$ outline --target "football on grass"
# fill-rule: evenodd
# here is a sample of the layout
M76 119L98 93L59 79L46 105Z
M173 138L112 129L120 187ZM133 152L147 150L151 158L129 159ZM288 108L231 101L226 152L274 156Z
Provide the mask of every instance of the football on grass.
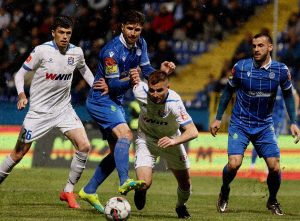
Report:
M123 197L113 197L108 200L105 206L105 208L104 212L107 220L122 221L126 220L129 218L131 210L131 207L128 201Z

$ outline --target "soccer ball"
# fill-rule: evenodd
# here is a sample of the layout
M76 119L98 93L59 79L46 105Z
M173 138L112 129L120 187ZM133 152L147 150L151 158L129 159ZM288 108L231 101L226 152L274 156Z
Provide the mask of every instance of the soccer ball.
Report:
M129 203L125 198L121 197L112 197L114 198L110 198L107 202L104 209L104 213L106 217L107 220L111 220L115 221L116 220L120 221L124 221L128 219L130 215L131 209L131 207Z

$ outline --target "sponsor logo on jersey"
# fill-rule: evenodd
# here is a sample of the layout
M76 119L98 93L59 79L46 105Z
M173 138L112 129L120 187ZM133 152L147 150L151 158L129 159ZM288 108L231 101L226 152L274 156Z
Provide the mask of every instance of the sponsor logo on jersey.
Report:
M238 135L239 134L235 133L234 132L233 139L238 139Z
M65 80L63 81L67 80L70 80L72 76L72 74L58 74L50 73L46 73L45 75L47 80Z
M32 56L30 54L29 56L26 60L26 63L28 63L32 60Z
M247 73L248 78L249 76L250 78L251 73L249 70Z
M74 63L74 57L68 57L68 65L73 65Z
M107 59L106 57L104 61L105 67L105 71L107 74L111 74L116 73L118 72L118 68L117 63L112 57L107 57Z
M271 93L268 93L260 91L248 91L248 95L258 97L270 97L271 95Z
M152 124L163 125L168 125L168 122L156 120L157 119L152 119L145 116L142 117L144 118L142 118L144 122Z

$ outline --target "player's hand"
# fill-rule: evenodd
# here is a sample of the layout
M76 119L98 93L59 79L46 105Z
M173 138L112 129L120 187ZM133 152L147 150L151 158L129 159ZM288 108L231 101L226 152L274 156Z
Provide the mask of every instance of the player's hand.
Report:
M137 84L141 81L140 76L140 70L137 68L133 69L130 69L129 72L129 76L133 86Z
M109 91L108 85L106 83L104 79L105 78L100 78L100 79L94 82L93 87L93 88L97 90L101 90L102 91L101 95L104 95L108 93Z
M174 72L174 71L176 67L176 66L173 62L165 61L161 64L160 70L163 71L169 75Z
M20 110L24 109L26 106L28 102L28 100L24 92L21 92L18 96L17 109Z
M176 144L174 139L172 139L168 137L164 137L158 140L158 146L162 148L166 148L170 146L172 146Z
M211 135L215 137L216 136L219 129L220 129L221 121L220 121L216 119L211 123L210 128L210 133L213 134Z
M295 145L296 144L299 142L300 138L300 131L297 125L295 124L291 124L290 129L293 137L297 139L294 140Z

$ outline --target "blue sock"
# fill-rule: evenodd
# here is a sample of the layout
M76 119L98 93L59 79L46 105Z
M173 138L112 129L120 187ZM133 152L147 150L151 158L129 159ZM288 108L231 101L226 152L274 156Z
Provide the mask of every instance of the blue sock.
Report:
M257 153L255 149L256 148L253 148L252 153L251 160L251 164L255 164L257 157Z
M88 184L84 187L84 192L91 194L96 193L96 191L98 187L112 172L115 168L116 167L115 164L114 157L112 153L110 153L101 161L99 165L96 169L93 176L90 180Z
M115 162L119 177L120 181L120 185L121 185L129 178L128 176L129 158L129 153L130 141L126 138L119 138L115 146L114 153Z
M221 193L225 196L227 196L228 195L230 190L229 185L235 177L237 172L238 171L228 171L227 163L223 169L223 173L222 178L223 180L223 184L221 188Z
M269 201L273 201L276 200L277 193L280 187L281 181L281 173L279 172L280 173L273 172L269 172L267 180L267 183L269 191Z

